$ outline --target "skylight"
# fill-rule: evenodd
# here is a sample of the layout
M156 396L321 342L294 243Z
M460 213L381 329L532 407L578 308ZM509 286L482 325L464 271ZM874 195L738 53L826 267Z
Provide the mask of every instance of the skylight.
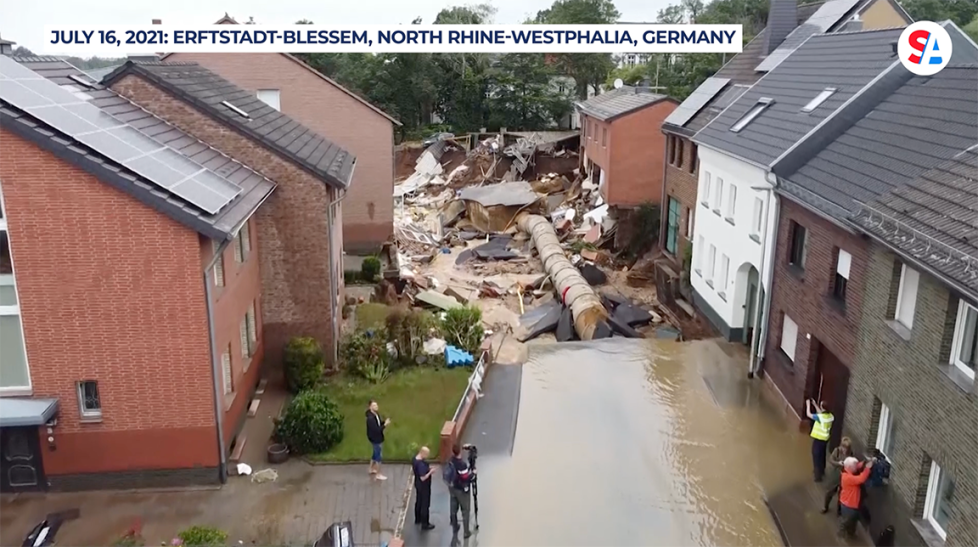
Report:
M246 118L250 119L250 115L246 112L227 101L222 101L221 104L227 108L231 110L240 116Z
M820 106L820 105L837 91L837 88L826 88L821 92L801 109L801 112L806 113L810 113Z
M747 113L730 128L730 131L735 133L739 132L743 129L763 112L768 107L775 102L770 98L761 98Z

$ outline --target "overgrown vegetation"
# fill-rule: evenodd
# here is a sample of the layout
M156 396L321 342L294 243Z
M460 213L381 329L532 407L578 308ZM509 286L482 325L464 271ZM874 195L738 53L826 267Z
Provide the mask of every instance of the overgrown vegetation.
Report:
M474 306L466 306L448 310L442 320L441 331L447 343L466 350L474 354L478 352L484 336L484 330L482 323L481 310Z
M586 242L582 239L574 240L570 245L570 250L576 254L580 254L584 250L595 250L597 249L592 243Z
M369 256L363 259L361 266L361 278L364 282L371 283L376 281L381 271L381 262L379 258L375 256Z
M348 335L341 343L340 354L343 367L347 372L362 379L375 383L380 383L387 379L391 371L392 357L387 347L388 338L386 329L382 328L367 330L360 329Z
M344 439L344 417L336 403L330 399L326 393L316 388L300 392L289 404L276 430L277 437L289 447L290 451L299 454L305 454L327 451Z
M314 387L322 378L325 367L325 355L318 341L310 337L294 337L286 345L283 363L286 382L289 389L293 394Z
M178 537L182 545L186 547L212 547L226 544L228 537L228 533L215 527L203 526L193 526L179 532Z
M634 226L634 231L631 240L627 243L629 253L633 256L640 256L652 248L657 242L659 237L661 212L660 206L653 204L647 203L639 206L635 211Z
M386 329L388 340L392 342L396 350L395 362L398 368L421 365L427 362L423 347L425 340L438 331L439 326L437 318L431 313L425 310L402 307L397 307L390 311L386 319Z

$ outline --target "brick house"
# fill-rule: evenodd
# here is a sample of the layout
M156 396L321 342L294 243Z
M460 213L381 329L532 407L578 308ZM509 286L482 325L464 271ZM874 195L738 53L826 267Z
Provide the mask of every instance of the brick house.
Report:
M298 122L355 154L359 159L352 185L342 202L342 224L344 248L347 253L368 254L376 251L393 235L394 131L400 122L333 80L325 76L295 56L287 53L170 53L162 58L168 61L192 61L208 68L239 87L247 90ZM234 19L225 15L216 24L238 24Z
M267 365L279 365L287 339L299 334L318 338L330 361L335 361L340 319L341 297L343 289L340 203L353 175L355 156L208 69L195 63L150 61L128 62L102 80L105 85L189 134L234 157L248 158L249 165L279 185L274 198L256 214L256 227L264 250L259 256L262 278L262 315Z
M978 391L975 379L978 349L978 245L975 237L975 220L978 216L978 139L972 130L972 147L859 208L852 222L871 238L866 254L865 287L846 416L847 430L859 446L879 448L892 462L891 476L883 496L870 496L887 505L884 518L873 518L872 533L888 522L895 526L901 545L978 546L978 465L974 464L978 446ZM973 64L969 69L950 70L956 73L970 72L969 102L973 103L978 73ZM944 119L963 121L965 116Z
M582 161L590 180L597 185L605 202L614 207L633 208L645 203L659 203L661 194L664 135L658 130L664 120L677 106L676 101L666 96L652 93L644 89L625 86L596 96L576 104L581 120Z
M82 73L56 58L0 58L0 71L9 79L0 90L0 343L0 486L3 490L95 488L210 483L224 480L227 448L244 416L265 350L259 256L266 251L255 217L277 185L256 171L84 77Z

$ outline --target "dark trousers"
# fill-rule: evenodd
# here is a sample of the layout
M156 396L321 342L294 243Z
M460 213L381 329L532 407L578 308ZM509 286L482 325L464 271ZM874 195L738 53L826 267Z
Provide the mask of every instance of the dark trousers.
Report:
M430 524L430 515L429 515L431 496L431 481L415 482L416 499L415 504L415 524L426 525Z
M450 487L450 512L451 510L450 522L453 528L457 530L459 526L458 523L458 513L461 509L464 531L468 535L470 528L469 523L470 513L471 497L469 492Z
M859 509L848 507L842 504L841 511L840 532L848 536L852 536L855 532L855 527L859 519L860 515Z
M824 510L827 512L829 509L830 504L833 498L839 494L841 485L839 480L836 480L826 491L824 498ZM841 503L837 503L837 515L841 515Z
M813 439L812 446L812 455L814 479L817 481L821 481L823 479L825 471L827 456L827 449L828 441Z

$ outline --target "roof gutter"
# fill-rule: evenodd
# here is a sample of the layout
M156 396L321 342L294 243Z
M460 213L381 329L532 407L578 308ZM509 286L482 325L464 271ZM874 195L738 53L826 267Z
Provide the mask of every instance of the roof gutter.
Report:
M211 352L211 362L213 386L214 406L219 455L219 479L222 485L226 483L228 474L227 467L227 453L223 433L224 410L223 405L223 393L221 388L220 357L216 343L216 339L212 289L209 281L210 273L228 245L233 241L233 237L226 237L219 246L214 255L203 271L203 278L208 326L208 333Z

